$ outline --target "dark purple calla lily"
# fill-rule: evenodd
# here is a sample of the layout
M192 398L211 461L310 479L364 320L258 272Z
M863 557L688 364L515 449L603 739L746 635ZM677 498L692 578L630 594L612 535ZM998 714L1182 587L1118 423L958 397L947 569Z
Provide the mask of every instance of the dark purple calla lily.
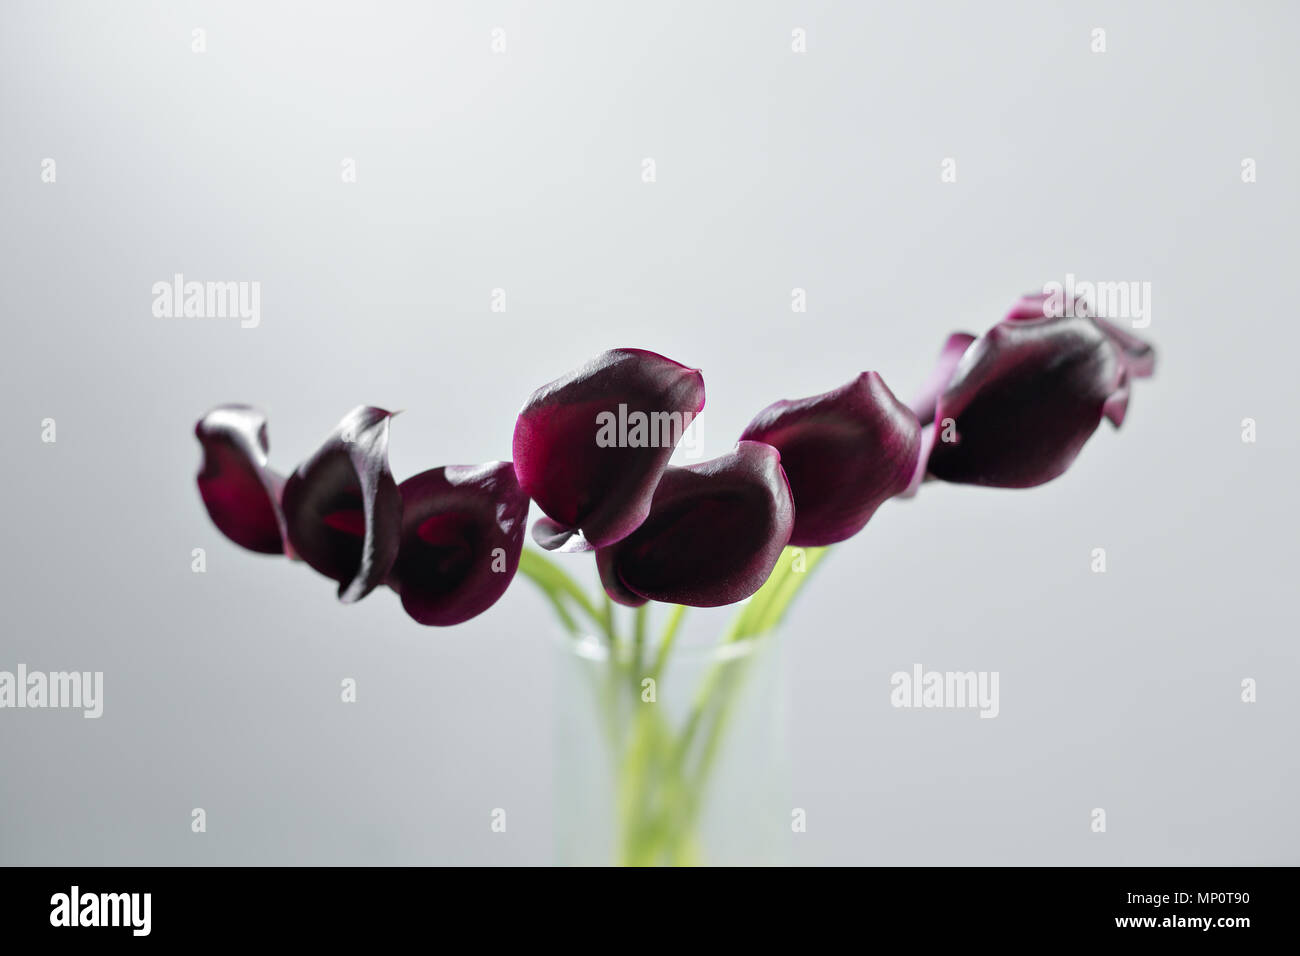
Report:
M795 509L778 450L764 443L742 440L731 453L696 465L666 468L655 492L649 516L635 531L614 545L598 549L596 559L602 582L611 599L635 607L649 600L703 607L734 603L752 595L770 575L793 530Z
M927 461L928 474L941 480L1001 487L1033 487L1063 474L1104 416L1117 425L1124 419L1131 378L1152 373L1155 353L1145 342L1076 308L1073 315L1050 317L1043 314L1044 296L1028 296L1018 302L1004 320L967 347L936 402L934 440Z
M237 544L252 551L270 554L284 554L284 522L280 507L284 478L267 468L269 446L264 413L245 405L231 404L214 408L195 425L195 433L203 449L203 463L197 478L198 488L211 520L224 535Z
M843 541L863 528L883 501L906 489L916 469L920 446L920 426L914 413L897 399L876 372L865 372L845 386L814 397L776 402L760 412L741 434L742 441L759 441L774 446L780 453L780 462L788 479L796 509L790 545L821 546Z
M534 392L518 416L513 439L514 466L520 485L550 519L534 535L543 546L573 550L610 545L631 534L646 518L656 488L683 430L703 407L705 398L702 374L655 353L637 349L617 349L602 353L584 366Z
M504 593L517 570L524 539L529 501L518 485L513 467L510 462L496 462L479 466L449 466L426 471L400 483L402 502L401 546L389 576L389 585L400 594L404 610L421 625L450 626L469 620L492 606Z
M402 499L388 467L387 448L390 413L380 408L360 406L346 416L309 461L299 466L286 483L282 498L288 538L297 554L316 570L339 583L338 596L346 604L361 599L385 579L397 555L401 531Z
M1141 338L1101 317L1094 315L1086 300L1077 296L1070 304L1069 314L1080 317L1088 317L1110 340L1131 377L1148 377L1154 373L1155 351L1151 345ZM1024 295L1013 305L1004 321L1031 320L1054 316L1053 305L1064 311L1064 306L1047 293Z

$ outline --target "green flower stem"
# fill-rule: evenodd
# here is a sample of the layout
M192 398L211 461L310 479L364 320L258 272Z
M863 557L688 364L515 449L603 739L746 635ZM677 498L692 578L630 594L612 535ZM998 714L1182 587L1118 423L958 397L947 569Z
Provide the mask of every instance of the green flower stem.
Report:
M687 790L687 803L685 809L683 826L689 830L695 825L701 812L708 780L717 757L724 734L730 720L734 699L748 672L749 658L733 661L736 670L726 676L717 695L718 703L711 728L701 752L699 763L693 780Z
M638 709L636 732L628 749L631 754L645 754L644 762L630 762L633 770L620 775L623 809L621 858L624 865L693 865L699 862L699 854L691 833L681 825L686 818L683 811L690 806L687 782L673 773L670 764L675 738L657 706L644 702L639 683L633 693ZM674 604L659 640L650 676L658 684L686 612L686 606ZM644 632L643 619L638 618L638 628ZM645 770L644 776L636 775L639 770Z
M743 657L716 661L703 680L681 734L673 737L656 718L640 722L628 751L638 755L632 774L622 778L625 795L630 787L640 793L640 799L624 798L622 861L627 865L687 864L699 861L693 835L703 809L705 793L739 694L749 670L749 660ZM811 571L824 556L824 549L800 552L788 549L770 579L737 614L721 643L757 638L777 627ZM662 672L685 610L677 607L671 614L656 660L656 673ZM697 760L691 760L696 737L707 727Z
M594 689L604 712L602 723L617 770L616 798L619 827L619 860L625 865L693 865L701 861L695 834L703 808L705 793L742 686L749 671L749 660L742 655L715 660L701 681L680 732L675 732L656 703L643 701L641 681L648 675L658 683L666 669L686 612L684 605L671 607L647 674L649 610L646 604L633 612L631 642L620 643L614 608L608 596L594 602L571 576L539 552L524 550L518 570L537 585L570 635L580 637L587 633L579 617L588 619L607 640L607 674ZM826 548L786 548L768 580L734 616L719 645L757 639L776 628L826 552Z
M686 833L691 833L698 821L711 772L715 764L736 697L748 674L750 658L716 662L703 682L702 692L683 732L677 758L683 762L703 718L704 708L711 696L716 700L715 714L693 778L686 787L686 805L680 826ZM773 574L751 601L737 616L740 623L733 622L723 641L754 639L773 631L782 622L791 604L827 552L828 548L797 549L786 548ZM723 676L723 670L729 663L732 668ZM723 686L716 689L721 674Z
M648 605L644 604L635 609L633 613L633 645L630 672L634 693L639 693L641 685L643 660L644 656L647 624Z
M666 624L665 629L660 639L656 656L651 675L657 682L666 667L668 657L680 628L687 609L686 605L675 605Z
M535 551L524 549L520 555L519 572L531 579L547 596L557 606L561 597L567 597L596 624L607 638L614 640L612 609L607 597L603 607L599 608L592 602L579 584L556 564Z
M529 575L530 579L539 585L539 589L551 605L562 625L571 637L581 637L581 629L558 594L539 582L538 579Z
M601 612L590 601L577 583L563 570L539 553L525 549L521 553L518 571L535 584L551 606L568 635L575 640L583 637L586 631L578 622L572 612L573 606L585 613L600 630L609 642L611 675L616 664L613 630L613 618L608 605ZM592 694L601 699L607 713L616 714L617 690L611 686L601 686L598 675L592 673ZM611 749L617 749L621 730L617 720L603 721L602 728Z
M825 557L828 552L828 547L803 549L803 563L802 570L794 570L793 565L797 559L797 554L791 556L792 567L773 593L765 607L757 633L765 633L774 629L781 623L790 606L815 569Z
M792 601L826 553L826 548L808 549L786 548L770 577L733 619L721 643L726 644L753 638L766 633L779 624ZM702 682L680 739L675 765L679 769L684 765L718 680L729 660L715 662Z

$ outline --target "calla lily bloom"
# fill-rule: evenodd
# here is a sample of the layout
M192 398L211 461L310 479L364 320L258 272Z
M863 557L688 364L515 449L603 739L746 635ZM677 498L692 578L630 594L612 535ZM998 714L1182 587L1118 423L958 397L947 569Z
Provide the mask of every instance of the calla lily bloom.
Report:
M196 482L211 520L224 535L237 544L252 551L270 554L284 554L285 530L279 502L285 479L268 468L268 442L265 416L260 411L245 405L231 404L214 408L196 424L195 433L203 449L204 460Z
M543 508L532 535L546 550L593 551L602 586L613 600L635 608L651 601L708 608L743 601L767 582L785 546L818 547L840 542L861 530L888 497L912 494L925 478L1001 487L1031 487L1063 474L1104 417L1118 427L1126 416L1133 379L1153 374L1153 347L1124 328L1090 315L1080 301L1049 312L1047 296L1026 296L984 336L954 333L944 347L932 375L909 409L873 371L822 395L776 402L755 415L731 453L683 468L668 465L673 451L706 400L701 373L642 349L612 349L532 394L514 424L514 461L431 469L396 485L387 460L390 412L361 405L343 419L313 456L285 479L270 469L265 416L246 405L220 405L195 425L204 455L197 486L211 519L228 538L247 549L299 558L338 583L338 599L350 604L387 582L415 621L430 626L458 625L494 605L519 571L531 498ZM613 635L612 623L539 556L523 568L547 593L572 630L565 601L576 603Z
M1155 350L1149 343L1103 318L1092 314L1084 298L1076 297L1072 302L1071 315L1087 317L1104 332L1118 350L1119 356L1132 377L1148 377L1154 373ZM1053 305L1065 312L1062 304L1056 297L1045 293L1024 295L1014 304L1006 317L1007 321L1030 320L1054 316Z
M519 487L510 462L496 462L479 466L449 466L426 471L401 482L402 518L400 550L388 578L390 586L400 594L404 610L420 624L439 626L457 625L485 611L503 595L518 568L530 501Z
M777 449L764 443L742 440L731 453L696 465L666 468L655 492L649 516L635 531L615 544L597 550L596 559L602 582L612 600L636 607L650 600L702 607L730 604L748 598L767 580L790 537L795 518L794 504Z
M1125 415L1131 379L1152 374L1155 354L1146 342L1102 320L1094 319L1079 305L1063 316L1044 316L1042 296L1028 296L1018 302L1004 320L968 346L935 401L935 436L926 465L929 475L950 482L1021 488L1042 484L1064 473L1105 415L1117 427ZM941 365L951 357L947 347Z
M843 387L807 399L778 401L760 412L746 428L740 439L764 442L777 448L797 508L789 544L797 546L824 546L844 540L861 530L884 501L907 488L915 471L920 449L920 427L916 415L896 398L876 372L865 372Z
M517 418L513 441L514 468L521 487L549 517L533 533L539 544L550 549L578 550L608 546L631 534L646 518L656 488L683 431L704 406L705 394L701 373L648 350L618 349L602 353L584 366L534 392Z
M401 533L402 499L388 467L387 452L390 413L383 409L360 405L344 418L315 454L289 477L282 498L288 538L297 554L316 570L339 583L338 596L345 603L355 602L383 583L397 555Z

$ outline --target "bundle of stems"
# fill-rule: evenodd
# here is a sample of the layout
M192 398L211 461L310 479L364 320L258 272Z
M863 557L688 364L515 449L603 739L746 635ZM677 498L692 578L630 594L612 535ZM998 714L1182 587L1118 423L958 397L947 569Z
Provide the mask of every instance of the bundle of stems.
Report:
M678 726L657 703L656 689L672 658L688 608L670 604L658 640L649 637L650 604L632 610L629 633L622 633L612 603L606 595L594 600L572 576L537 550L524 549L518 570L540 589L570 640L600 642L603 671L592 687L616 779L618 862L627 865L691 865L701 862L697 835L711 774L720 754L729 721L752 660L750 642L762 641L774 631L828 549L786 547L768 580L748 601L741 603L719 640L687 713Z

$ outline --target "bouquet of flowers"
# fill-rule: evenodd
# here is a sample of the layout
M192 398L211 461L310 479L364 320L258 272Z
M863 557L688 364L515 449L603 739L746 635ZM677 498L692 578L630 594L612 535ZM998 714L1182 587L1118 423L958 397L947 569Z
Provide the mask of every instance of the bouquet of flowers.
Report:
M823 395L775 402L757 413L726 455L684 467L670 464L676 445L706 401L702 373L649 350L611 349L530 394L514 425L512 461L437 467L396 483L387 460L391 412L364 405L347 414L312 456L286 477L270 468L266 418L248 405L219 405L195 426L204 455L197 486L212 522L232 541L248 550L298 559L337 583L338 600L350 604L387 585L413 620L428 627L457 625L490 609L520 572L538 587L564 630L575 639L603 641L607 671L601 717L619 776L620 859L626 863L696 862L694 828L742 667L720 662L706 675L681 726L672 728L651 708L627 707L664 674L687 608L741 604L720 640L725 646L757 641L774 629L829 547L860 532L886 499L913 496L925 480L1014 488L1035 487L1064 473L1104 417L1118 428L1126 415L1132 379L1152 374L1155 354L1147 343L1073 302L1068 310L1037 294L1023 298L983 336L954 332L910 406L900 401L876 372L866 372ZM547 551L564 557L592 552L604 594L593 596ZM650 604L668 605L658 638L647 635ZM530 531L537 549L524 548L530 504L543 512Z

